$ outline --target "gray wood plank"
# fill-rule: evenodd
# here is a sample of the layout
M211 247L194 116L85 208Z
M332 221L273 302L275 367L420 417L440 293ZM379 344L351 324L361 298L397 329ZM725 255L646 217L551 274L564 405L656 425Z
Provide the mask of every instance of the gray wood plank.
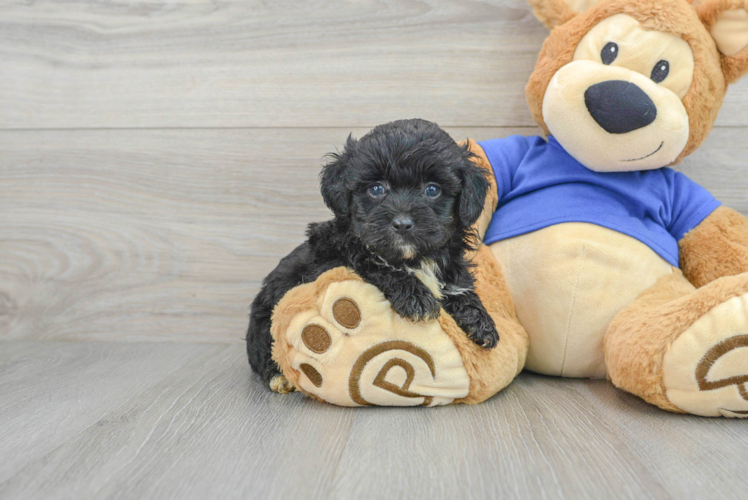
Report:
M616 498L670 498L667 491L651 475L632 449L625 446L619 434L610 429L603 418L576 393L581 381L543 378L526 372L496 397L481 405L452 407L411 415L402 410L376 409L355 421L342 461L348 469L337 476L332 489L334 498L408 498L402 491L417 492L420 498L505 498L518 499L553 498L594 499L605 498L614 490ZM596 385L606 384L601 392L610 393L614 389L601 380Z
M106 356L110 343L71 342L80 356L107 359L113 372L128 371L128 377L144 388L112 408L108 402L92 406L85 428L74 434L65 431L76 419L65 414L73 402L53 396L60 391L70 391L70 380L59 371L47 371L42 360L52 355L59 343L40 342L37 354L40 362L24 371L39 399L49 398L48 411L38 416L32 407L24 410L31 423L16 428L12 438L36 451L43 443L34 437L40 423L58 427L67 438L56 446L44 448L32 461L16 467L17 455L4 453L4 459L16 473L0 482L0 497L5 499L36 498L258 498L269 499L302 498L517 498L738 498L748 485L748 479L740 473L748 440L742 421L710 419L668 414L616 390L608 382L560 379L524 373L504 391L484 404L430 409L342 409L293 395L283 396L267 392L250 373L241 346L195 345L204 352L183 362L184 346L162 343L116 345L124 355ZM177 363L178 369L156 374L133 369L134 359L143 357L145 344L163 364ZM78 392L96 394L113 391L118 383L111 377L80 377ZM5 399L0 404L0 428L9 420ZM71 355L67 366L71 374L79 369L75 355ZM28 382L16 379L9 384L21 392Z
M126 0L114 3L45 0L30 2L3 2L0 6L0 128L203 127L254 127L371 126L397 118L420 116L451 126L506 126L533 125L525 103L524 88L546 34L524 0L411 0L398 2L329 0L230 0L218 2ZM748 80L733 86L719 121L720 125L748 125Z
M143 343L128 345L101 343L0 342L0 447L3 457L0 461L0 484L16 474L28 464L56 448L96 422L114 409L193 359L205 360L207 355L227 348L223 346L208 347L188 344L155 344Z
M650 475L669 492L673 498L743 498L746 494L746 459L748 455L748 444L745 421L706 418L678 415L661 411L638 398L622 391L609 392L607 384L588 382L577 390L613 432L618 435L630 450L634 451Z
M239 343L246 328L248 306L263 277L302 240L306 223L330 217L318 192L318 173L325 153L341 145L351 129L270 129L266 130L52 131L0 132L0 338L131 340L142 339ZM748 178L743 174L748 153L744 128L717 128L702 149L679 167L727 204L748 214ZM454 128L449 130L457 139L498 137L516 133L535 134L535 128ZM361 136L367 129L354 129L354 134Z
M356 412L304 399L298 394L285 397L267 391L250 373L243 347L199 345L206 353L160 380L149 389L98 420L89 428L0 485L0 498L287 498L287 494L308 499L313 492L318 499L336 468ZM153 344L162 346L158 352L161 357L168 358L172 344ZM74 345L107 345L103 343L75 342ZM125 351L139 344L120 344ZM94 379L88 382L97 388L103 385ZM50 391L54 390L54 380L46 380L51 383ZM141 378L135 371L131 376Z

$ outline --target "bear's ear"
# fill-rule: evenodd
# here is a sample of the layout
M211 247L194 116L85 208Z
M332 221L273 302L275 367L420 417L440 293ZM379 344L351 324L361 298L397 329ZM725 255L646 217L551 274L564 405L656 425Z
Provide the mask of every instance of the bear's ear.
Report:
M727 84L733 83L748 72L748 0L708 0L702 2L696 7L702 21L714 39L722 57L722 66Z
M536 18L540 21L550 30L569 21L579 13L584 11L598 3L601 0L528 0L533 9Z

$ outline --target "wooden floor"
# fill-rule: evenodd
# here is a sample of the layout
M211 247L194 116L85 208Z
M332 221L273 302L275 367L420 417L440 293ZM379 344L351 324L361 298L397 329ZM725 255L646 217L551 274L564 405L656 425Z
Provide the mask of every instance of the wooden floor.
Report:
M340 408L302 398L299 394L283 396L268 392L249 374L241 345L150 342L59 342L15 341L4 344L0 360L0 441L4 455L0 467L0 499L97 498L278 498L507 498L659 498L745 498L748 434L741 422L669 414L652 407L602 381L574 381L523 374L509 388L484 404L430 409Z
M748 422L696 418L665 413L600 381L561 380L526 374L485 404L431 409L344 409L265 391L250 373L243 353L248 305L268 271L302 240L306 223L328 217L318 192L317 178L323 155L341 146L349 132L359 136L378 123L417 116L438 122L457 139L537 134L524 99L524 87L546 33L523 0L140 0L11 1L0 4L0 499L337 498L745 498L748 487ZM712 191L722 201L748 215L748 79L732 87L711 137L678 168Z

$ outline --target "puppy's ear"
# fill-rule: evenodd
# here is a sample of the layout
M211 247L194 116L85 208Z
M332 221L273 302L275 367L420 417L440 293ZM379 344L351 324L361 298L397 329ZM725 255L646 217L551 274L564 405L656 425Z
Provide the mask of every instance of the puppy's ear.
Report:
M346 185L348 163L350 156L355 150L358 141L349 135L345 145L343 151L339 153L333 153L328 156L333 160L324 166L320 176L321 192L324 202L332 211L336 217L344 217L349 215L349 196L350 192Z
M479 218L484 208L485 200L489 186L489 182L486 176L486 171L473 163L472 159L474 155L466 151L466 158L463 162L463 166L459 170L461 176L462 188L459 198L459 217L462 224L466 227L472 226Z
M700 3L696 8L702 21L714 39L722 57L722 66L727 84L733 83L748 72L748 3L744 0L708 0Z

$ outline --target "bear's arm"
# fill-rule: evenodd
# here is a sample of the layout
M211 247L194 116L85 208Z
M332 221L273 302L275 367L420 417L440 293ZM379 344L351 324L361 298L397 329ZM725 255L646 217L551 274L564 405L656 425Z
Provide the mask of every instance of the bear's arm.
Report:
M695 287L701 287L721 277L735 275L748 272L748 219L733 209L721 206L690 231L679 241L680 261L680 267L687 278Z

